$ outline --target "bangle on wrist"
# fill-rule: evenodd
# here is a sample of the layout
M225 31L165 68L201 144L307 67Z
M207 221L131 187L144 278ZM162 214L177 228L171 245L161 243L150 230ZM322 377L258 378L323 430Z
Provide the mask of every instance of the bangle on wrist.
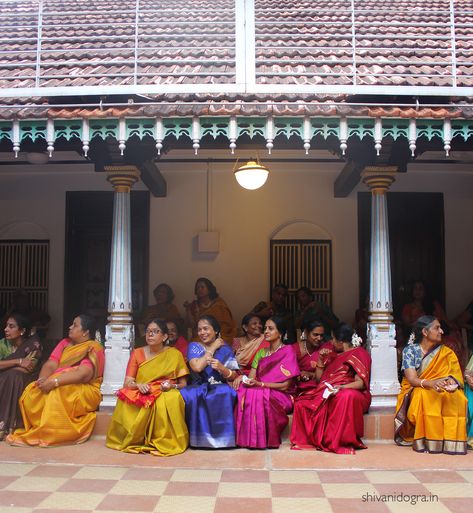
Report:
M59 387L59 383L58 378L54 378L54 381L53 379L55 386L55 388L58 388Z
M230 372L225 376L224 377L225 379L229 379L232 376L233 372L231 369L226 369Z
M260 387L263 388L265 387L265 383L264 382L260 382Z
M21 357L19 360L19 365L21 368L22 364L23 359Z
M423 384L426 380L425 379L421 379L420 382L420 386L421 388L425 388Z

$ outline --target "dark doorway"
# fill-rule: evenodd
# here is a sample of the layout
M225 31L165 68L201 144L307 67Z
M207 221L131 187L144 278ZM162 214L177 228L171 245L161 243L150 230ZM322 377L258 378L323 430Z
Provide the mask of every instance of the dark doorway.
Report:
M103 335L108 313L108 301L113 205L113 192L87 192L67 192L66 197L66 239L65 262L64 319L64 328L70 325L72 318L79 313L86 313L94 316ZM142 310L147 300L148 288L149 209L149 193L145 191L131 191L131 248L133 316L136 317Z
M387 193L392 281L392 292L395 315L398 319L403 305L411 300L410 295L411 284L416 280L421 279L429 286L434 298L445 307L444 209L443 193ZM371 220L371 193L358 193L359 264L360 284L360 305L363 305L369 291Z

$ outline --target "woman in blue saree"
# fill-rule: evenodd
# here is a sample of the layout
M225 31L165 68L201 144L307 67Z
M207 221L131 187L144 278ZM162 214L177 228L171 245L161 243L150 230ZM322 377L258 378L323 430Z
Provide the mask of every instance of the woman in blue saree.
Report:
M468 448L473 449L473 355L469 361L464 374L465 380L465 384L464 391L468 401L467 412L467 442Z
M220 337L220 326L218 322L213 316L208 315L199 317L197 326L200 342L193 342L189 344L187 356L191 373L190 384L181 390L185 403L185 409L186 421L189 431L191 447L214 448L226 448L235 447L235 439L234 408L236 400L236 391L227 383L234 380L237 376L238 364L231 349Z

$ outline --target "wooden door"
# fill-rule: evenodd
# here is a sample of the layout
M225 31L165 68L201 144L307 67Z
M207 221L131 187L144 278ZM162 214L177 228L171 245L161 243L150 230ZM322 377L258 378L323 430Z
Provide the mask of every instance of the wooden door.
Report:
M113 208L113 192L88 192L68 192L66 196L66 241L65 264L64 319L64 330L69 326L73 317L79 313L91 314L97 321L98 326L103 334L108 314L108 300ZM134 317L141 312L147 299L148 289L149 193L144 191L131 191L131 236L132 296Z
M387 193L387 199L391 263L393 300L395 315L399 316L402 306L410 300L410 291L412 282L419 279L428 284L435 299L445 306L444 208L442 193ZM371 229L371 193L358 193L359 264L360 287L360 306L369 293L370 247Z

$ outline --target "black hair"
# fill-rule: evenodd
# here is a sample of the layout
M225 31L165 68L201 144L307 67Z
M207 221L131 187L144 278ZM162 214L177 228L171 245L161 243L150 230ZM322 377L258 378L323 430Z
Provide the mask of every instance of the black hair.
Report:
M325 326L319 319L311 317L313 318L308 318L305 322L304 320L302 326L301 324L301 329L304 331L310 332L314 330L315 328L320 327L324 328L324 333L325 331Z
M288 290L288 286L286 284L282 283L278 283L273 287L272 291L276 291L274 290L281 288L286 290L287 292Z
M270 321L274 322L275 325L277 330L280 334L282 340L284 341L287 331L287 325L286 321L283 317L277 316L272 316L268 318L266 322Z
M87 314L80 314L76 316L80 319L81 329L84 331L88 331L90 339L91 339L95 338L96 328L96 323L94 317L91 316Z
M175 297L174 293L172 289L168 284L164 283L161 283L157 285L153 291L153 295L156 295L159 289L162 288L166 290L167 299L167 303L171 303Z
M414 339L414 343L421 343L423 336L422 330L425 328L429 328L432 323L436 320L436 317L431 315L423 315L417 319L417 320L414 324L413 329Z
M314 300L314 295L312 291L307 287L304 286L297 289L296 293L296 297L299 292L303 292L307 294L311 299L312 300Z
M244 316L241 321L241 326L246 325L248 325L251 320L251 319L256 318L261 322L261 318L259 315L250 312L245 315Z
M220 324L216 318L214 316L210 315L203 315L198 318L197 323L202 320L208 322L212 327L217 334L220 334L221 330L221 328Z
M337 340L341 342L352 343L352 339L354 332L353 328L349 325L345 323L340 323L333 331L334 338Z
M201 277L196 280L194 290L194 294L196 294L197 288L197 284L200 282L204 282L207 287L209 291L209 298L212 300L216 299L219 295L218 296L217 290L215 286L208 278L204 277Z
M148 329L148 326L153 323L157 325L158 325L159 329L164 333L162 334L168 335L168 330L167 325L165 320L159 319L156 318L151 320L146 323L145 330Z
M28 337L30 335L31 327L31 323L29 319L23 314L15 312L13 312L7 317L14 319L17 325L20 330L24 330L25 333L22 336Z

